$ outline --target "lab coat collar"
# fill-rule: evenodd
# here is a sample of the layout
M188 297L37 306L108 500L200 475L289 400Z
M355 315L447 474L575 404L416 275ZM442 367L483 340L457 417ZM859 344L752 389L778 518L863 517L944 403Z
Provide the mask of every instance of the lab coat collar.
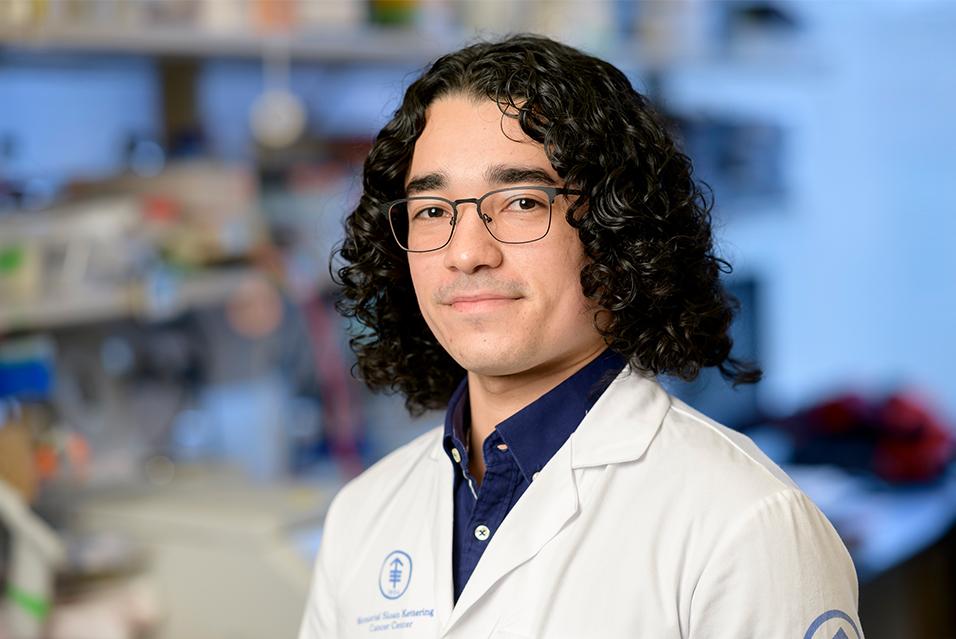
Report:
M486 458L494 452L489 450L495 441L506 443L508 452L528 484L578 427L589 410L626 365L626 359L610 349L606 349L595 358L568 378L514 414L497 424L494 429L501 440L486 439L483 446ZM453 446L460 454L460 468L468 476L470 451L467 444L466 412L469 408L467 376L452 394L445 417L444 448L450 463L455 464L450 453Z
M579 511L579 498L574 470L635 460L643 455L659 428L670 405L669 397L653 378L646 377L628 367L623 370L585 417L576 431L547 464L508 515L493 537L454 607L447 613L451 600L451 533L452 505L450 464L442 463L435 474L441 502L435 510L431 529L439 534L434 547L438 555L436 563L437 605L443 636L504 576L536 555ZM429 455L431 459L444 461L441 437Z
M571 467L575 469L636 460L643 455L657 431L670 405L670 398L654 377L626 366L587 414L570 438L571 448ZM430 459L437 461L444 458L442 441L440 437L429 454Z
M627 366L618 376L593 406L571 438L571 465L576 469L632 461L642 456L655 436L670 406L670 397L653 376L646 375Z

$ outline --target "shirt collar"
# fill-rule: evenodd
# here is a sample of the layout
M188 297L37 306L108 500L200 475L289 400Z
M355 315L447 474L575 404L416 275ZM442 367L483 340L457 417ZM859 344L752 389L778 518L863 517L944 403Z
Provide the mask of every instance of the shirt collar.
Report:
M550 391L496 426L497 431L527 481L547 463L568 439L597 400L625 365L625 358L607 348L603 353ZM444 448L450 457L452 448L457 448L462 459L461 466L468 469L466 444L468 440L466 413L468 406L467 377L459 385L451 397L445 417Z
M462 457L462 468L468 468L467 455L467 445L468 440L466 428L466 411L469 407L467 377L465 377L459 384L449 400L448 407L445 414L443 443L446 453L451 457L451 448L456 448Z

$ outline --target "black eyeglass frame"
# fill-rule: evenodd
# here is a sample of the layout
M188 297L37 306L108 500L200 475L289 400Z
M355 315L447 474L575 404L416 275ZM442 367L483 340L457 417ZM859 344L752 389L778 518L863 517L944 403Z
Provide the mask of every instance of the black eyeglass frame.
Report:
M443 249L450 243L459 219L459 212L458 205L468 203L475 204L477 213L487 231L496 241L506 244L525 244L539 241L548 235L551 224L554 201L558 195L583 195L582 190L552 186L530 185L528 186L511 186L493 190L477 198L464 198L456 200L452 200L438 196L415 196L394 200L385 204L384 209L393 237L398 245L406 252L415 253L424 253L437 251ZM490 217L481 212L481 202L493 195L507 191L516 191L525 189L539 191L548 195L549 211L548 226L542 235L532 240L514 241L500 240L489 227ZM404 246L393 224L391 210L398 204L423 200L440 201L451 205L453 213L451 224L452 228L446 241L442 245L435 248L423 250L414 250Z

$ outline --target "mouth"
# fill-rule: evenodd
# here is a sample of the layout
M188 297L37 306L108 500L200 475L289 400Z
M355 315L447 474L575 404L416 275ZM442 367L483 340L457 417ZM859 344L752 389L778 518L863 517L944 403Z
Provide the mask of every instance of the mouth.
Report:
M518 300L520 298L498 294L478 294L476 295L466 295L456 296L451 299L448 304L451 308L459 312L469 313L495 311L505 307Z

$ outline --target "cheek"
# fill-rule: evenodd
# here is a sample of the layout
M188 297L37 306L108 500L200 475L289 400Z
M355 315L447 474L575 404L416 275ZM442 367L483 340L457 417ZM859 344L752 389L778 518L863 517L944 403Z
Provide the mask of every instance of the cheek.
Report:
M580 283L580 275L583 264L583 258L579 252L569 250L561 254L560 258L552 263L552 268L543 270L540 262L535 268L542 274L538 281L538 289L542 291L547 302L547 312L559 323L565 326L569 323L575 323L580 316L588 311L589 305L588 301L583 294Z
M417 264L411 257L409 260L409 271L413 287L418 303L420 309L424 314L426 309L424 303L427 299L426 284L427 278L424 270L421 264Z
M410 278L412 283L413 289L416 295L420 299L419 291L421 290L422 284L422 277L420 269L416 268L411 262L409 265L409 270Z
M426 256L409 254L409 271L419 308L426 322L434 332L435 328L431 314L431 301L439 281L440 270L430 263Z
M413 286L417 296L421 300L426 298L429 278L429 265L427 260L420 255L409 253L408 262L409 271Z
M587 261L583 249L575 233L574 235L563 242L561 255L556 262L554 270L556 279L559 278L567 295L573 295L583 299L581 287L581 271Z

